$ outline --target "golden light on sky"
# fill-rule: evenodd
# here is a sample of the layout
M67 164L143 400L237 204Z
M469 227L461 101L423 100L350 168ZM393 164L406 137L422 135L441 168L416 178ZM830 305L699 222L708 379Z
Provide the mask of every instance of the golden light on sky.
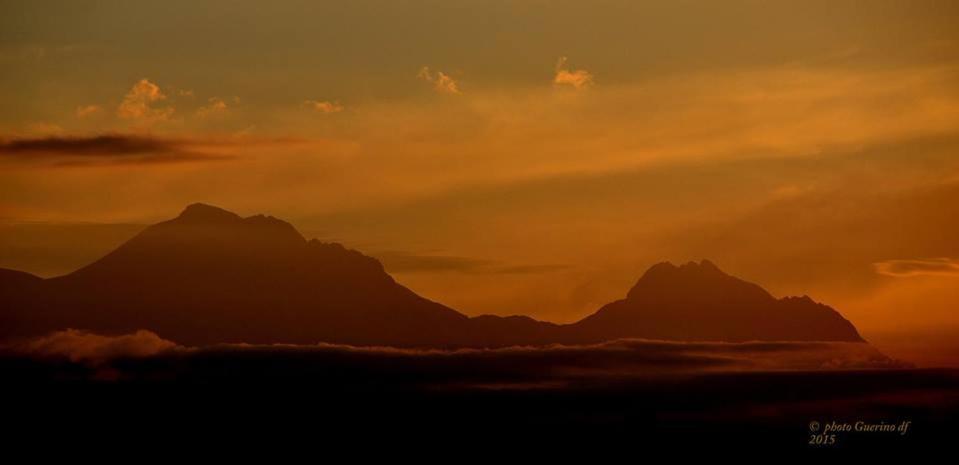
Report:
M808 294L839 309L879 348L933 361L957 359L959 334L959 240L959 4L948 2L747 1L727 2L432 1L408 2L362 0L349 2L167 2L161 7L148 3L74 1L0 5L0 265L46 276L67 272L110 250L146 224L173 216L189 203L207 202L244 214L266 213L290 220L308 237L337 241L380 258L398 280L424 295L470 314L524 314L555 321L573 321L622 296L651 263L709 258L731 273L764 285L776 295ZM921 338L935 344L917 349L908 342Z

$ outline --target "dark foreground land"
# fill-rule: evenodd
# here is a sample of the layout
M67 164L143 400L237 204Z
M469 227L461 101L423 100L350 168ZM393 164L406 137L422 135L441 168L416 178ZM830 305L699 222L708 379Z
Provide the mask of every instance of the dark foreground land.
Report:
M508 444L553 448L606 446L620 449L667 448L704 451L777 449L802 451L831 450L928 450L948 447L955 441L959 416L959 370L899 369L788 371L732 371L704 369L681 371L640 369L631 372L585 369L598 364L572 353L562 364L547 364L526 354L513 354L506 363L477 353L464 359L442 355L419 357L382 353L306 352L279 350L215 350L116 360L98 364L7 355L0 359L7 386L5 421L22 439L51 438L134 441L151 445L226 437L233 443L278 441L292 445L322 448L344 437L374 442L381 438L410 438L413 445L452 438L487 448ZM831 423L848 423L854 431L837 431L830 444L817 444L817 435ZM855 431L856 423L909 425L906 432ZM662 362L649 358L646 367Z

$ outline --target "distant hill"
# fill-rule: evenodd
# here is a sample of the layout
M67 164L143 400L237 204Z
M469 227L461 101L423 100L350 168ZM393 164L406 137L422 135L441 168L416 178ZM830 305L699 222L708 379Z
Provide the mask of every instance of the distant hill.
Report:
M805 296L776 299L761 287L726 274L709 260L676 266L667 262L652 266L633 287L624 299L607 304L595 313L570 326L567 339L596 341L627 337L675 340L717 340L721 341L786 340L863 341L854 326L836 311Z
M663 262L649 269L623 300L608 304L589 317L565 326L522 317L481 316L472 318L420 296L394 281L377 260L337 244L304 239L291 224L262 214L245 218L216 207L194 203L172 220L153 225L98 261L65 276L43 279L13 270L0 270L0 337L9 338L35 335L68 327L112 334L147 328L168 339L193 346L225 342L270 343L331 343L417 347L470 347L560 343L588 343L628 337L679 340L793 340L862 341L854 326L835 311L806 297L776 299L758 286L727 275L708 261L678 266Z

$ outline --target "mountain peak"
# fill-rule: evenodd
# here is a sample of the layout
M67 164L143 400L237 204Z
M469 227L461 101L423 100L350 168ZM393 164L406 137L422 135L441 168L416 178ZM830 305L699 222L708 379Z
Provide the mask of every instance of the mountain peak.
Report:
M186 207L177 218L177 220L186 221L210 222L231 221L242 219L239 215L221 208L202 203L193 203Z
M711 273L713 274L718 273L724 275L726 274L720 270L718 266L708 259L701 259L698 263L695 261L690 261L675 268L679 270L683 270L690 272Z
M258 237L264 241L272 241L276 244L287 242L298 244L306 242L302 235L289 223L271 216L259 214L244 218L230 211L204 203L194 203L187 206L176 219L156 225L162 228L173 228L182 235L183 230L179 229L185 226L190 228L190 235L202 234L196 229L199 228L214 236L221 235L217 240L226 235L235 236L239 234L244 234L250 237Z
M677 272L681 271L690 272L719 273L724 274L713 262L707 259L703 259L698 262L694 261L690 261L684 264L676 265L669 261L661 262L653 265L644 273L644 277L652 274Z
M640 337L658 339L743 341L748 340L835 340L863 342L855 327L830 307L816 303L807 297L776 299L761 287L725 273L709 260L687 262L678 266L668 262L658 263L649 268L628 293L626 299L611 303L578 323L585 333L594 335L592 340L613 337Z
M713 262L707 259L702 259L698 265L700 269L723 273ZM695 262L689 262L689 264L695 265Z
M696 283L723 281L733 278L721 270L711 261L703 259L699 262L691 261L678 266L668 261L655 264L648 269L628 293L627 299L633 298L649 291L678 288L689 286L698 287Z

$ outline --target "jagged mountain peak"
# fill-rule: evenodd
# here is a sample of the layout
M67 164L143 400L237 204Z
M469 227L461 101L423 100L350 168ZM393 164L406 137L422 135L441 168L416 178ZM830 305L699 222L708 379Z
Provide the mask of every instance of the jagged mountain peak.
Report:
M767 292L760 287L732 276L724 272L714 262L704 259L698 262L693 261L677 266L668 261L655 264L648 269L626 295L628 300L633 300L653 296L659 296L665 294L688 294L692 292L699 294L729 293L734 294L751 294L758 298L773 298Z
M234 213L218 207L203 203L194 203L187 206L177 217L174 221L189 222L208 222L231 221L242 220L240 216Z

